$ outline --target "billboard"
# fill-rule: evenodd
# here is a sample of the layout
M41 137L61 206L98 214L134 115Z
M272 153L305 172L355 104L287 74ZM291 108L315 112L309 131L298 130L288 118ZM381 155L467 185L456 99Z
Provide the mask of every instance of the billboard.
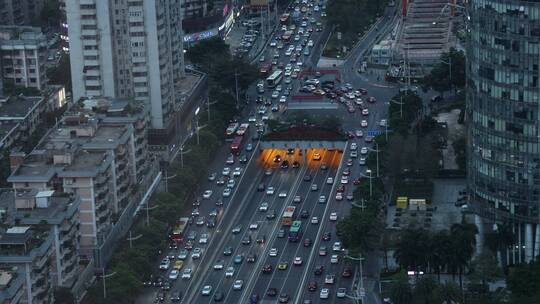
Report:
M267 6L270 0L250 0L250 6Z

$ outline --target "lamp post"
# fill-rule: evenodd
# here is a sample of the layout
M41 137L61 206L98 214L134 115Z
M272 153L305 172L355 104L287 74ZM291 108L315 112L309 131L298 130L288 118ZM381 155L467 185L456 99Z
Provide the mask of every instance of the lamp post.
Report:
M149 211L152 210L156 209L159 205L154 205L153 207L149 207L148 202L149 201L147 198L146 203L146 208L144 208L146 211L146 225L149 225Z
M392 102L392 103L400 105L400 118L402 118L403 105L404 105L403 101L402 100L403 97L401 93L400 95L400 100L399 102L392 99L389 100Z
M111 273L109 274L105 274L105 267L103 267L102 270L102 274L101 276L103 284L103 298L106 299L106 279L115 275L116 275L116 272Z
M132 243L133 241L138 239L142 237L143 235L144 234L140 234L134 237L132 236L132 232L130 229L129 233L129 237L125 240L128 240L129 242L130 249L132 249L133 245Z
M360 176L364 177L369 179L370 195L370 199L372 199L372 179L376 177L372 177L372 171L369 169L366 170L367 176L361 173L360 172Z
M359 262L360 278L360 286L356 292L357 293L353 296L346 296L356 301L361 300L363 304L364 303L365 291L364 287L363 274L363 269L362 262L364 259L361 255L361 253L359 257L354 257L347 254L344 258L352 260L357 261Z
M192 150L190 149L186 151L184 151L184 146L183 144L180 148L180 152L181 168L185 167L184 166L183 155L186 154L190 153Z
M375 140L376 149L370 148L368 149L371 151L376 152L376 176L379 177L379 153L380 151L378 147L378 144Z

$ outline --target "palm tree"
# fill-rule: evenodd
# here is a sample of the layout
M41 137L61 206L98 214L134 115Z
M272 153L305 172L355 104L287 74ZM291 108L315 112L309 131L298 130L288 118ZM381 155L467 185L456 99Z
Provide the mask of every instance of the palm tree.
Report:
M428 254L431 240L431 236L429 232L423 229L406 229L401 234L394 253L394 257L401 267L417 271L421 269L425 269L428 264Z
M432 239L431 246L429 253L428 260L431 270L437 273L438 282L440 283L440 276L441 272L446 268L449 263L450 255L452 251L452 240L447 230L442 230L435 234Z
M478 232L476 225L467 223L463 223L461 224L455 224L451 226L450 232L452 236L453 244L453 252L454 256L451 260L453 269L458 271L459 276L460 286L462 289L463 285L462 277L465 270L468 266L471 259L473 255L476 242L475 236Z
M498 265L502 267L503 266L502 253L507 251L506 250L509 246L514 243L514 237L512 231L512 227L507 223L502 224L496 224L494 232L486 234L486 244L487 248L491 250L492 252L496 253Z

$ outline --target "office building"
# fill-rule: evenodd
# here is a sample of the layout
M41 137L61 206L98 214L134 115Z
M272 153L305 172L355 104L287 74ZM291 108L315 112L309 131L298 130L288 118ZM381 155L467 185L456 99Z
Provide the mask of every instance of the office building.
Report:
M476 213L475 220L480 232L477 242L479 251L485 243L484 235L495 232L500 226L493 224L507 224L514 233L514 243L501 250L503 255L502 261L506 264L511 264L530 261L540 254L540 138L539 86L540 30L540 3L532 1L504 0L473 0L468 2L470 18L469 24L468 67L467 114L469 122L468 165L468 181L470 208Z
M182 103L180 88L184 75L181 19L180 12L180 0L115 1L111 0L79 0L75 1L66 1L66 7L74 100L97 97L129 98L149 103L151 127L155 129L165 129L174 119L174 112Z
M47 40L40 28L25 26L0 26L0 56L1 62L0 64L4 87L8 84L21 87L34 88L40 90L45 88L47 82L45 65L47 57Z

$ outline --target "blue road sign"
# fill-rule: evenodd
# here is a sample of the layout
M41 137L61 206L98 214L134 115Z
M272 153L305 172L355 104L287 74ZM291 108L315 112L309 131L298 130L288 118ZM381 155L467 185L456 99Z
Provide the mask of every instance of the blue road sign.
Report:
M391 132L393 131L391 129L385 130L380 130L376 129L378 130L368 130L367 134L369 135L367 136L372 136L374 137L382 134L386 132L390 133Z

